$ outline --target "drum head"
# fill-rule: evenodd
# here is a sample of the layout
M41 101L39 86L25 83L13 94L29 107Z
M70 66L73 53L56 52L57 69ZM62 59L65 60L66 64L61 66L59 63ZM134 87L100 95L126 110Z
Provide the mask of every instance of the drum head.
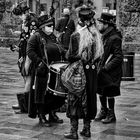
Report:
M50 69L51 71L55 71L55 72L59 73L61 68L67 66L68 64L68 62L63 61L65 62L61 61L63 62L59 61L56 61L58 62L52 62L54 63L50 64Z

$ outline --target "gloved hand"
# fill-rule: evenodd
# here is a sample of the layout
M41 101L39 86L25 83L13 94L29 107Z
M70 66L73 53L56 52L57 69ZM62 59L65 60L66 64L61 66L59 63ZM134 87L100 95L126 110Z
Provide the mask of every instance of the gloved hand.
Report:
M47 75L48 73L48 67L41 61L38 65L36 71L36 75L38 76L42 76L40 77L44 76L43 77Z

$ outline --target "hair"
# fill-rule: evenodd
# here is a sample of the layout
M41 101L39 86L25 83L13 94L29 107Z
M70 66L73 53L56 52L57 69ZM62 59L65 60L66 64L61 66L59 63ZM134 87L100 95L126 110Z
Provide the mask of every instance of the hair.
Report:
M86 24L84 27L81 27L79 24L77 27L77 32L80 34L79 45L78 55L82 57L81 58L88 61L89 59L94 58L94 60L102 56L103 52L103 45L102 41L101 36L95 25L96 24L92 24L89 28Z

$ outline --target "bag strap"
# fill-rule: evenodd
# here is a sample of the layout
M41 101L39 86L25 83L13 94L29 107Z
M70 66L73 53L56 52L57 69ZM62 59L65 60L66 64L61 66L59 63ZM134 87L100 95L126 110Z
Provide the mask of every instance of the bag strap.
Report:
M65 32L66 29L70 21L70 16L64 28L63 32Z
M45 54L46 62L44 60L41 61L48 67L50 67L48 66L50 64L48 63L48 55L47 55L47 49L45 48L47 46L46 40L43 37L41 39L43 44L44 54ZM46 63L47 62L47 63Z

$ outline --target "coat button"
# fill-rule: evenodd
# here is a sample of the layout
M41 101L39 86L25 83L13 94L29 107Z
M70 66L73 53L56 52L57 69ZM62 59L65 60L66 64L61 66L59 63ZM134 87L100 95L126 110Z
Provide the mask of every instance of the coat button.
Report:
M95 65L92 65L92 69L95 69Z
M89 69L89 65L86 65L86 69Z

